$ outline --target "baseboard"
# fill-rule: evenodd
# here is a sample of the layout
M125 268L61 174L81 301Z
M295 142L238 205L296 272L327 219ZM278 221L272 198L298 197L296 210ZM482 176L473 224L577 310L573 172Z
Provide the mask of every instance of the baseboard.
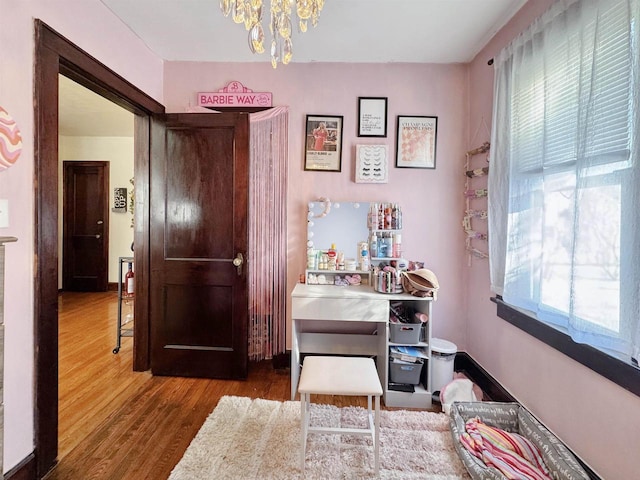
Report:
M35 455L33 452L30 454L11 470L5 474L4 479L7 480L37 480L36 461Z
M107 291L118 291L118 283L116 282L109 282L107 286Z
M454 371L465 373L474 383L478 385L489 398L484 398L487 400L502 402L516 402L515 398L506 390L502 387L498 381L493 377L472 358L465 352L457 352L454 362Z
M289 368L291 364L291 352L287 350L287 352L279 354L273 356L272 361L273 368L277 370Z

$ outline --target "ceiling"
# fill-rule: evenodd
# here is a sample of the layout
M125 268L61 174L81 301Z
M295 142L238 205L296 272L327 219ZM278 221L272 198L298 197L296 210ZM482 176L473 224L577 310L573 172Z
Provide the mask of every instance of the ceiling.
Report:
M317 26L302 34L294 28L292 63L329 62L389 63L394 62L427 63L465 63L471 61L493 36L522 6L527 0L326 0ZM246 29L221 14L218 0L99 0L141 39L155 55L170 61L271 62L268 53L256 55L249 52ZM133 115L72 81L60 76L60 134L74 136L133 136ZM271 42L265 21L266 43ZM265 0L265 18L268 18L268 1Z
M326 0L317 27L310 27L304 35L293 28L293 62L342 62L377 63L400 62L437 63L465 63L473 59L489 40L520 8L527 0ZM100 0L120 19L157 55L165 60L176 61L269 62L268 0L264 0L263 21L266 37L266 52L260 55L250 53L247 40L248 35L243 25L235 24L231 17L225 18L220 11L219 0Z

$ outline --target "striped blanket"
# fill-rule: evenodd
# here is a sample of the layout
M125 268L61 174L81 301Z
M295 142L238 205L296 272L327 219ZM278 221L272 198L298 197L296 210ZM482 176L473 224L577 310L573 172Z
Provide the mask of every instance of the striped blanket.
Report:
M533 443L521 435L487 425L477 418L471 418L465 424L465 432L460 437L461 444L473 455L478 458L487 466L497 468L507 479L522 480L550 480L551 477L538 449Z

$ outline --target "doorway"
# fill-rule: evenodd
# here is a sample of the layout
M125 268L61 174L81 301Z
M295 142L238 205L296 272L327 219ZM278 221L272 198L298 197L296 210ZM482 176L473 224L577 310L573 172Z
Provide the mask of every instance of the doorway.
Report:
M37 19L35 25L36 46L35 63L35 151L35 254L37 258L34 299L35 327L34 338L35 348L35 466L37 478L41 478L55 465L58 449L58 321L57 301L58 293L58 222L58 74L63 75L135 114L135 156L134 167L138 184L136 191L136 222L140 227L134 231L137 293L139 298L135 305L135 347L133 363L134 370L142 371L149 369L148 320L148 274L148 212L139 206L148 204L149 126L149 115L164 113L164 107Z
M109 189L109 163L105 161L91 161L87 162L63 161L63 290L68 291L103 292L107 290L108 279L109 219L107 193Z

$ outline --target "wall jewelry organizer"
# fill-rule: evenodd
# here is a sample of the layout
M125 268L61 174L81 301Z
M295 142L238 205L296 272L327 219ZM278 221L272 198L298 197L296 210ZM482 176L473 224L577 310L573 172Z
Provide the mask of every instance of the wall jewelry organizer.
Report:
M487 247L485 242L482 248L478 248L474 242L478 241L487 242L487 234L477 230L474 224L477 222L484 222L482 230L486 231L487 209L487 202L486 200L488 193L486 186L486 179L481 178L487 176L489 171L489 166L478 166L476 159L479 155L486 154L485 159L488 164L489 158L490 143L485 141L482 145L466 153L465 170L465 187L464 191L465 201L465 213L463 218L462 225L466 234L465 244L468 255L468 265L471 265L471 261L472 257L483 258L488 258ZM484 181L484 188L477 183Z

